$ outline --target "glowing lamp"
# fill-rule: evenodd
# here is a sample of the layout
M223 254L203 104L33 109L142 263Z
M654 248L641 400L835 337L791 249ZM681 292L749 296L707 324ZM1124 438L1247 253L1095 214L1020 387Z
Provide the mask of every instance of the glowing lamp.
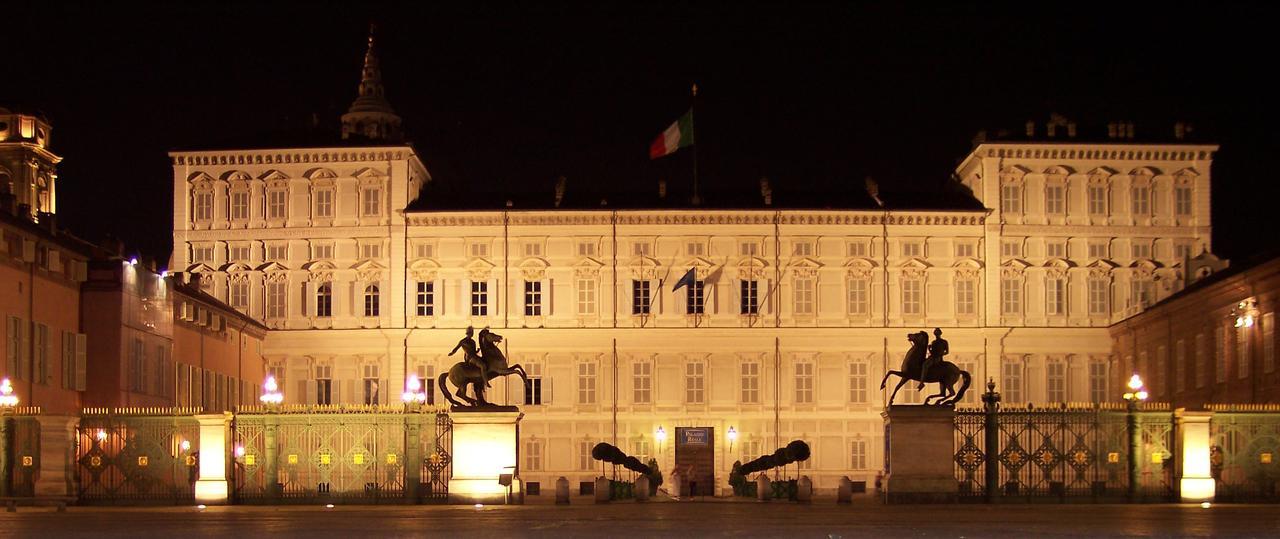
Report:
M416 374L410 374L406 381L405 390L402 394L402 401L407 404L418 403L425 403L427 398L426 392L422 390L422 384Z
M95 434L95 438L100 442L105 441L108 436L107 432L103 429L98 429Z
M234 453L235 457L239 458L244 457L246 453L246 448L241 444L235 445Z
M1143 384L1142 380L1139 375L1134 373L1127 384L1129 388L1136 391L1142 388Z
M185 452L189 451L191 447L191 443L187 440L184 440L180 442L179 446L181 450L181 451Z
M266 405L277 405L283 403L283 394L279 389L278 383L273 375L268 375L263 384L264 393L260 397L260 402Z
M0 381L0 407L10 408L18 405L19 401L19 397L15 395L11 380L7 376Z
M134 266L138 263L138 259L136 257L132 257L128 262L129 266Z
M733 426L729 426L727 433L727 437L730 442L736 441L738 434L737 430Z
M655 439L660 443L664 443L667 437L667 433L663 427L659 426L655 432Z

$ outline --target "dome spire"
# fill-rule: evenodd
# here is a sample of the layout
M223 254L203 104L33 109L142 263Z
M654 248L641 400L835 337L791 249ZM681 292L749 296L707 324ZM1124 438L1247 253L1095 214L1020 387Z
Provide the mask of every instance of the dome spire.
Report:
M344 139L353 138L364 138L374 140L400 141L403 137L401 130L401 120L385 97L381 72L375 49L375 37L376 25L371 23L367 43L367 47L358 88L358 94L347 113L342 116L342 135Z

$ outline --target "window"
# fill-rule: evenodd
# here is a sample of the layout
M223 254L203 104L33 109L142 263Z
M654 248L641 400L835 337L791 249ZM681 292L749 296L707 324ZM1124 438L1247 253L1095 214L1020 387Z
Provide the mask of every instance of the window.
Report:
M705 256L705 244L698 242L688 242L686 246L686 251L689 256Z
M483 281L471 281L471 304L470 308L471 316L487 316L487 282Z
M642 439L633 441L633 449L632 454L643 463L647 463L651 453L650 442L647 440Z
M540 440L525 440L523 453L524 459L522 470L532 472L543 470L543 442Z
M49 337L49 329L46 324L36 323L34 327L35 376L34 380L38 383L43 384L48 384L52 376L50 363L51 347Z
M868 402L867 388L868 376L868 364L864 362L852 362L850 366L849 374L850 402L856 404L864 404Z
M1096 316L1105 315L1109 313L1109 283L1105 280L1101 278L1091 278L1088 282L1089 314Z
M525 364L528 380L525 386L524 405L539 405L543 404L543 379L541 375L542 371L540 363Z
M487 257L489 252L487 244L479 243L474 243L469 246L470 256L480 258Z
M434 257L434 245L429 243L420 243L415 246L415 254L416 258L430 258Z
M434 316L434 282L417 282L416 287L416 314L420 317Z
M1135 277L1131 283L1131 306L1144 308L1154 302L1154 282L1148 277Z
M360 245L361 259L378 259L382 257L381 251L382 243L369 243Z
M590 241L582 242L577 244L577 252L578 256L596 256L597 253L596 244Z
M1226 381L1227 373L1227 367L1226 362L1227 354L1230 344L1227 340L1227 335L1226 328L1220 323L1216 328L1215 365L1215 383L1222 383Z
M267 206L266 211L268 219L275 219L277 220L286 218L286 192L283 190L269 190L267 193Z
M228 295L228 302L230 306L239 310L243 311L247 309L249 301L249 283L246 281L233 281L229 284Z
M902 282L902 311L903 315L907 315L918 316L922 314L922 280L918 278L904 278Z
M235 191L230 194L230 218L233 220L249 220L249 201L250 193L246 191Z
M1107 190L1105 185L1090 185L1087 190L1088 211L1090 215L1097 216L1105 216L1107 213Z
M633 294L632 315L646 315L650 314L650 281L646 280L632 280Z
M8 319L8 327L6 347L6 372L16 378L25 379L26 360L26 345L25 347L27 324L23 319L11 316Z
M379 370L379 365L375 364L365 364L362 369L362 390L363 404L368 405L381 404L380 395Z
M1174 244L1174 258L1179 261L1183 261L1190 258L1192 245L1184 242L1179 242Z
M577 449L578 465L577 469L581 471L590 471L594 466L594 460L591 453L593 446L596 444L590 440L580 440L577 444Z
M287 244L267 245L265 251L267 261L281 261L288 260L288 253Z
M794 244L794 256L805 257L813 256L814 252L814 244L810 241L796 241Z
M1088 245L1088 258L1093 259L1105 259L1109 258L1108 250L1109 244L1105 242L1090 242Z
M754 280L740 280L740 314L747 315L754 315L758 314L758 281Z
M646 242L636 242L631 246L633 247L632 251L634 256L651 256L651 246Z
M542 316L542 311L541 306L542 292L541 281L525 281L524 286L524 312L525 316Z
M1135 239L1131 246L1131 254L1133 259L1151 259L1152 244L1145 240Z
M1012 359L1007 359L1002 365L1002 370L1003 400L1008 403L1021 403L1025 402L1023 396L1023 365L1020 360Z
M1251 367L1251 345L1249 337L1250 328L1242 327L1235 328L1235 356L1238 378L1242 379L1249 378Z
M332 383L332 367L329 365L317 365L314 370L315 372L314 376L316 386L315 393L317 405L328 405L333 404Z
M869 247L868 242L860 240L851 242L848 245L848 249L849 257L856 258L865 258L869 256Z
M811 362L800 362L795 364L795 402L798 404L809 404L813 403L814 397L814 364Z
M270 319L283 319L286 315L286 283L282 282L268 282L266 285L266 317Z
M653 385L652 372L653 363L646 361L638 361L632 364L633 368L633 403L643 405L652 403L652 389Z
M1194 354L1193 354L1195 382L1197 388L1202 388L1206 385L1208 377L1208 370L1205 364L1206 356L1206 340L1204 334L1196 334L1194 341Z
M1135 216L1140 216L1149 215L1151 207L1150 204L1151 189L1147 186L1137 186L1132 189L1132 211Z
M923 243L919 241L908 241L901 244L902 252L902 256L906 258L919 258L923 256Z
M228 247L228 261L249 262L251 257L250 252L250 247L247 245L238 245Z
M1002 242L1001 247L1001 256L1005 258L1014 258L1022 256L1022 244L1021 240L1007 240Z
M1263 370L1267 373L1275 372L1275 342L1274 313L1269 312L1263 314L1261 318L1261 330L1263 349Z
M1175 344L1175 360L1174 371L1175 369L1174 391L1179 391L1187 389L1186 368L1186 354L1185 343L1183 339L1178 339Z
M1022 284L1021 279L1014 277L1004 277L1001 282L1001 302L1003 314L1013 316L1021 313L1021 306Z
M1090 402L1095 403L1107 402L1107 363L1102 361L1093 361L1089 363L1089 370L1088 374Z
M814 315L814 287L814 279L810 278L799 278L795 280L795 313L798 315Z
M330 189L321 189L314 192L314 208L315 217L324 219L333 217L333 198L334 192Z
M958 258L975 258L976 246L974 243L957 243L955 246L955 256Z
M141 338L134 338L131 343L129 361L130 359L129 369L130 391L137 392L142 392L146 390L146 358L144 342Z
M370 284L364 288L364 316L369 317L375 317L379 316L379 287L375 284Z
M699 315L704 313L704 280L695 280L686 287L686 314L697 314Z
M1065 186L1061 185L1050 185L1045 187L1045 205L1047 214L1059 216L1066 213Z
M326 282L321 284L317 287L316 296L316 311L315 316L325 318L332 316L332 287L330 283Z
M1175 212L1178 217L1188 217L1192 215L1192 190L1191 186L1177 186L1175 189Z
M962 316L971 316L976 314L976 305L975 301L976 289L976 281L969 279L961 279L956 281L956 314Z
M579 315L591 315L596 313L596 280L593 278L578 278L576 283L577 301L577 311Z
M686 364L686 374L685 379L686 395L685 399L686 403L696 405L705 403L705 365L700 362L690 362Z
M760 363L755 361L743 361L740 366L741 404L760 404Z
M214 264L214 250L212 246L192 246L192 263L201 263Z
M581 362L577 364L578 404L587 405L591 405L596 403L596 363L592 362Z
M856 439L851 442L851 461L850 465L852 470L863 470L867 468L867 444L865 440Z
M197 221L209 221L213 219L213 193L206 191L195 192L194 199L194 219Z
M375 217L381 215L381 189L378 187L364 187L362 190L362 216L367 217Z
M745 242L740 244L739 248L740 256L749 257L758 256L760 251L760 244L753 242Z
M1006 183L1002 185L1001 194L1001 209L1006 213L1010 213L1017 214L1022 213L1021 186L1014 183Z
M849 314L857 316L865 316L869 314L868 292L869 284L867 278L850 278L848 292L848 306Z
M541 243L527 243L523 245L523 252L525 257L541 257L543 252Z
M1066 363L1060 360L1049 361L1047 368L1047 396L1049 401L1055 403L1065 402L1067 397L1066 378Z
M1067 282L1065 278L1049 278L1046 283L1046 314L1053 316L1066 315Z
M1068 248L1066 240L1050 240L1046 245L1046 258L1068 258Z

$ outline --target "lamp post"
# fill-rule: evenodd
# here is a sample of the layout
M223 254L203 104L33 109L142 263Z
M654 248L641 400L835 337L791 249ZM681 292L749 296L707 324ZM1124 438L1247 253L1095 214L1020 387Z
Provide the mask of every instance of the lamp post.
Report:
M660 453L663 449L667 437L667 433L663 426L659 425L655 432L655 438L658 443Z
M264 392L259 398L260 402L269 406L282 404L283 400L283 393L279 390L279 386L274 376L269 374L264 381L263 388Z
M410 374L406 380L405 386L405 390L402 394L402 400L406 405L419 404L423 404L427 401L427 396L419 379L416 374Z
M1130 391L1123 394L1123 398L1127 401L1127 428L1129 437L1128 474L1128 496L1131 502L1136 499L1138 490L1139 466L1139 453L1141 446L1141 433L1138 426L1137 415L1139 404L1147 399L1149 395L1140 376L1136 372L1130 379L1127 385Z
M0 380L0 495L9 496L11 468L11 462L9 455L12 444L10 438L13 409L19 404L19 398L14 393L14 389L10 379L6 377Z
M732 452L734 443L738 437L738 432L732 424L727 430L726 437L729 442L729 451Z

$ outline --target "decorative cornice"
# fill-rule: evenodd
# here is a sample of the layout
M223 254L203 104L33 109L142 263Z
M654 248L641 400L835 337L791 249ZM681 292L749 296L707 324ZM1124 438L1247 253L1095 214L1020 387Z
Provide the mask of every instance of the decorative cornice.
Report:
M612 225L615 217L618 225L770 225L775 224L786 225L980 225L985 222L986 210L935 212L918 212L904 211L888 212L863 210L806 212L798 211L745 210L729 212L690 212L685 210L621 211L560 212L552 210L537 212L523 211L507 213L506 225L515 226L581 225ZM504 224L504 210L479 212L414 212L405 214L410 226L500 226Z
M208 151L182 151L169 153L174 165L197 166L247 165L261 165L362 162L400 160L416 156L413 148L408 146L388 148L340 148L282 149Z
M1181 161L1210 160L1218 149L1218 145L1190 144L1148 144L1102 143L1093 144L1081 143L1046 143L982 143L974 154L987 158L1035 159L1058 160L1112 160L1141 161Z

